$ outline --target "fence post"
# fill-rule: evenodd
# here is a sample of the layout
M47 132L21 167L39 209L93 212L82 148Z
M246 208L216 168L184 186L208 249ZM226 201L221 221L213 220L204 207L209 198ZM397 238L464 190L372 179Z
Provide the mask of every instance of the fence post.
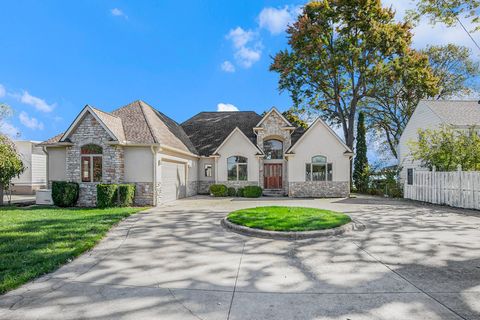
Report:
M432 193L432 201L433 203L437 203L437 189L436 182L437 184L436 177L436 167L434 166L433 165L431 175Z
M457 167L457 172L459 184L458 185L458 189L459 193L458 198L459 203L458 204L459 207L463 207L464 206L463 201L463 194L462 177L462 168L460 164L458 164Z

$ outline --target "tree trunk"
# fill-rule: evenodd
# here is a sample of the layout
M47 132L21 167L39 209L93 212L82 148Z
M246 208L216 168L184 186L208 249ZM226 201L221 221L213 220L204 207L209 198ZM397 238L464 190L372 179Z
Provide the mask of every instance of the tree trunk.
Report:
M2 184L0 184L0 206L3 206L4 202L3 200L4 194L4 188Z

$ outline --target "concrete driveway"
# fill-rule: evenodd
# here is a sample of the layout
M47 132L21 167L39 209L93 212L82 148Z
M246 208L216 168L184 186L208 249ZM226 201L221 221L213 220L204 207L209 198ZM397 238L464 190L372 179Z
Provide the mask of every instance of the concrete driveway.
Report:
M219 319L271 319L280 320L303 319L403 319L480 319L480 214L433 206L424 206L410 202L363 197L352 199L293 200L287 199L274 200L216 199L197 197L175 202L171 205L132 216L115 228L97 248L51 274L0 297L0 319ZM229 211L240 208L271 204L316 207L339 210L351 215L359 227L356 231L337 237L292 242L250 238L224 231L218 222Z

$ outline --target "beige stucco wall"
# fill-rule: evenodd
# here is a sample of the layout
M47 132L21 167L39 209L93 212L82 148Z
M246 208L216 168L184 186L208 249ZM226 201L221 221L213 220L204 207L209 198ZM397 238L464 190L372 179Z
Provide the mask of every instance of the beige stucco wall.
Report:
M47 148L48 156L48 181L63 181L67 180L66 173L66 149L62 147L57 148Z
M257 149L241 132L235 131L231 137L227 140L225 142L217 152L220 156L217 160L217 181L223 182L228 180L227 171L227 159L231 156L242 156L247 158L248 167L248 181L253 182L259 182L259 160L255 155L258 151Z
M198 162L198 180L201 181L215 181L215 159L213 158L200 158ZM204 169L206 164L212 165L212 176L210 177L206 177L205 175L205 171Z
M153 156L152 151L150 147L125 147L124 150L124 172L125 178L123 179L127 182L153 182Z
M305 164L311 162L311 158L316 155L322 155L327 157L327 162L333 164L333 181L349 181L349 157L344 155L345 148L321 122L317 122L303 137L299 143L294 147L293 151L295 155L288 158L288 182L304 182L306 178L305 175Z

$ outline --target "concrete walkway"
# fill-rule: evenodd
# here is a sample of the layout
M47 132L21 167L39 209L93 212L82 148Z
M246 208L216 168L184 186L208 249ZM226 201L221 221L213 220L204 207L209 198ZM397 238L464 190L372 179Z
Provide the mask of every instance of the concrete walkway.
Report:
M93 250L51 274L0 297L0 319L206 319L270 319L281 320L304 319L390 319L480 319L480 213L416 204L411 202L362 197L355 199L292 200L288 199L274 200L216 199L199 197L175 202L171 205L132 216L112 231L104 242ZM343 236L291 242L249 238L222 230L219 222L229 211L240 208L271 204L317 207L342 211L351 215L359 226L366 226Z

